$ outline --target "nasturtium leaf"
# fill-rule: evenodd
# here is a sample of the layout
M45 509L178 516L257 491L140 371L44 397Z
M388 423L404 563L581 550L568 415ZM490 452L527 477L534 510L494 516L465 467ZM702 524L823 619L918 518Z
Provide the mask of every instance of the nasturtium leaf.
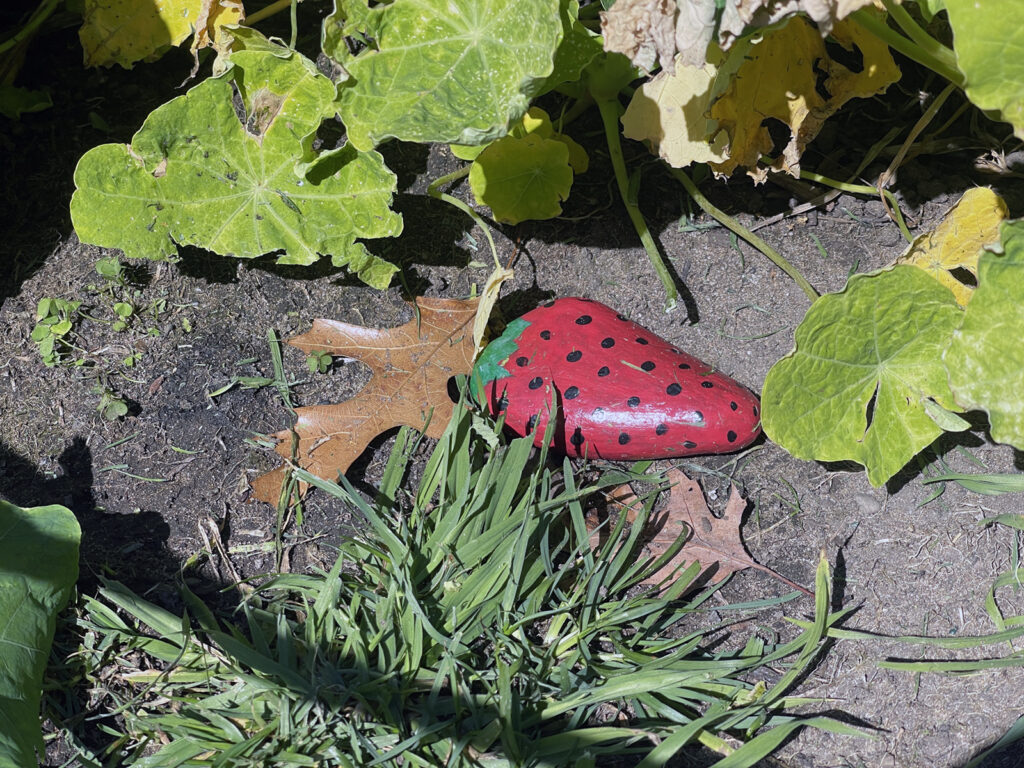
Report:
M374 287L386 287L396 267L370 254L356 238L391 237L401 232L401 217L389 208L397 182L377 152L360 152L350 145L317 154L310 147L320 122L336 113L335 87L307 58L279 47L266 49L244 49L231 55L226 72L203 82L152 112L129 146L109 143L90 150L80 161L75 174L76 191L71 202L72 219L81 241L124 250L129 257L164 258L176 254L177 245L193 245L245 259L283 250L279 263L310 264L324 253ZM245 112L244 125L233 107L233 82L241 94Z
M40 701L43 676L54 633L57 613L65 606L78 575L79 525L74 515L63 506L22 508L0 500L0 766L37 766L36 750L42 758L43 746L40 722Z
M555 52L552 71L538 95L546 93L562 83L578 81L583 70L593 59L603 51L601 37L587 29L579 20L579 2L575 0L560 0L560 14L563 30L562 38Z
M336 0L334 13L324 21L324 52L343 66L349 76L340 90L341 112L351 143L364 151L391 137L409 141L482 144L504 135L509 125L523 114L552 71L554 55L563 34L558 0L400 0L367 8L365 0ZM350 54L344 38L356 35L370 44L355 55Z
M245 17L241 0L222 2L215 0L96 0L84 0L82 13L83 23L79 35L85 56L85 66L109 66L115 63L130 69L137 61L155 59L170 47L179 45L195 33L193 49L212 44L220 50L226 39L219 29L225 25L239 23Z
M989 412L992 439L1024 450L1024 345L1020 342L1024 325L1024 220L1004 223L1001 230L1002 253L985 252L978 262L978 286L966 310L963 323L944 356L950 384L958 403L965 408L978 408Z
M963 269L975 277L978 259L985 247L999 242L999 226L1009 216L1005 201L988 187L976 187L968 190L946 214L934 229L917 237L897 262L913 265L923 269L953 292L959 305L966 307L974 288L955 277L955 271Z
M744 61L729 82L729 86L711 106L710 115L728 135L728 160L711 165L717 175L728 177L737 167L743 167L758 183L767 179L767 169L760 167L761 157L772 154L774 141L765 123L766 118L774 118L789 128L790 136L781 154L771 165L775 169L798 177L803 150L818 133L825 120L851 99L872 96L882 92L901 75L886 44L860 26L848 20L835 24L830 37L843 48L862 57L861 67L849 68L829 55L819 30L802 17L793 17L783 26L764 31L761 42L751 45L744 53Z
M48 92L41 90L33 90L4 83L0 83L0 115L10 119L19 119L22 114L38 112L47 109L53 105L52 98Z
M478 204L490 206L496 220L512 224L531 219L535 220L553 218L561 213L561 201L567 198L573 181L573 172L568 162L569 156L568 148L564 143L551 139L544 139L534 133L521 138L505 137L493 142L474 162L469 175L470 184Z
M974 104L983 109L997 111L1002 119L1011 124L1017 137L1024 138L1024 29L1020 0L946 0L944 4L953 33L953 42L958 68L965 74L967 95Z
M564 143L569 151L568 161L574 173L585 173L589 166L589 157L583 147L567 135L556 131L548 113L535 105L528 110L517 124L513 125L510 131L510 135L515 138L521 138L532 133L545 139L552 139Z
M721 162L727 159L724 150L727 137L723 131L712 137L715 124L707 117L713 88L718 76L718 68L709 62L699 66L686 66L677 61L674 75L663 70L636 90L622 118L623 134L630 139L648 142L652 150L674 167L683 168L693 163Z
M765 434L798 458L826 461L853 460L866 466L870 483L879 487L943 432L922 404L929 398L946 410L956 409L941 357L963 316L950 291L921 270L911 266L897 266L879 273L853 276L842 292L821 297L812 306L796 331L796 348L769 371L762 393L762 418Z

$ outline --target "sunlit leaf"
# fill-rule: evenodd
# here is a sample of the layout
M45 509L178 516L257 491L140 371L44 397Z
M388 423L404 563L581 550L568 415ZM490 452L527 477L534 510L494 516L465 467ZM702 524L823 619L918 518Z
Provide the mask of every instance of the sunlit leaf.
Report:
M245 18L241 0L227 2L213 0L83 0L83 23L79 35L85 56L85 66L109 66L115 63L129 69L137 61L155 59L169 47L178 46L195 33L193 49L212 45L220 49L226 39L220 29L225 25L239 23Z
M1020 24L1022 8L1018 0L945 0L944 4L953 31L957 65L966 77L966 93L973 103L983 109L996 111L1002 119L1011 123L1018 138L1024 138L1024 24Z
M932 399L945 410L956 410L941 357L963 316L951 292L918 268L898 266L872 275L855 275L841 293L823 296L814 303L796 331L796 349L770 369L762 393L763 427L768 436L799 458L823 461L857 461L867 467L869 482L878 487L943 432L926 410L924 400Z
M950 384L958 402L964 407L983 409L989 413L992 439L1024 449L1024 346L1021 342L1021 330L1024 326L1024 221L1003 223L1001 230L1002 253L984 252L978 263L978 286L965 313L963 324L955 336L945 358Z
M976 277L978 259L984 247L999 242L999 225L1009 215L1005 201L989 187L970 188L933 230L917 237L898 261L922 268L951 290L961 306L966 306L973 291L972 287L955 276L955 270L962 269Z
M336 0L336 10L324 23L324 51L344 67L350 76L341 91L341 112L351 142L363 151L390 137L411 141L480 144L500 137L524 113L553 70L553 57L563 33L558 0L401 0L368 8L363 0ZM370 44L354 56L350 54L345 38L356 35Z
M77 189L70 205L75 229L84 242L123 249L129 257L160 258L175 255L178 245L196 245L221 254L250 258L281 251L280 263L309 264L328 253L336 265L346 266L371 286L386 287L396 267L370 254L356 239L396 236L401 230L401 217L389 209L396 181L377 152L358 152L350 145L318 154L310 148L320 121L336 114L335 87L309 60L282 47L234 52L224 74L207 80L152 112L130 145L108 144L94 148L81 159L75 175ZM242 96L246 115L240 120L233 105L233 82Z

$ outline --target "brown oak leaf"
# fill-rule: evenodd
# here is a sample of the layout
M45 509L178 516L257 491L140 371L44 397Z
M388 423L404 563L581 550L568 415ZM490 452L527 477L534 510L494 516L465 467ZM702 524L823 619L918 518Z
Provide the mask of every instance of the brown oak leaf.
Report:
M369 383L354 397L342 403L296 408L297 420L293 430L298 437L297 464L317 476L332 481L345 472L373 438L391 428L404 425L423 430L430 437L439 438L453 415L454 405L447 391L450 377L471 372L474 355L473 325L478 300L459 300L419 297L415 303L416 317L395 328L375 329L324 319L315 320L310 331L288 341L307 354L315 352L358 360L370 366L373 375ZM284 466L258 477L251 485L255 498L277 505L285 472ZM277 453L288 459L292 454L292 430L284 430L274 435L278 440Z
M722 517L715 517L708 507L699 485L674 467L665 474L672 486L666 507L650 517L644 531L644 553L651 558L658 558L674 545L680 536L686 536L684 546L658 571L642 583L653 586L674 575L683 565L697 561L709 584L718 583L732 573L749 568L757 569L808 595L812 592L752 559L745 549L740 530L746 502L734 485ZM621 486L608 494L609 501L624 509L629 523L635 522L639 502L628 486ZM592 533L592 545L597 543Z

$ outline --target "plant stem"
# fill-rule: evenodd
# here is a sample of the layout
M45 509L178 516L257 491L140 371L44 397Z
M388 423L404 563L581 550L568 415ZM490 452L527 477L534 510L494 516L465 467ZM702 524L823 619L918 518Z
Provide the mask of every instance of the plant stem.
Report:
M248 26L251 26L286 9L292 4L292 0L276 0L276 1L247 16L244 23Z
M629 182L619 136L617 100L596 99L603 123L608 147L619 192L634 227L662 284L666 294L665 312L673 310L678 302L678 292L671 274L655 242L634 198L630 195Z
M440 191L440 186L459 180L469 174L469 165L459 170L436 179L428 186L427 191L428 196L447 202L465 213L482 229L488 241L496 269L501 269L501 265L490 230L482 218L468 205L459 199Z
M781 254L770 246L762 239L712 204L699 190L690 177L681 169L672 168L672 173L677 178L697 204L709 215L716 219L721 224L756 248L794 280L812 302L819 297L818 293L796 268L791 265Z
M880 191L877 187L838 181L810 171L801 170L800 178L831 187L851 194L871 196L878 195ZM907 242L912 242L913 237L906 224L894 194L890 190L882 189L881 193L892 209L893 218Z
M868 7L857 11L849 17L865 29L879 38L893 49L942 76L959 87L964 87L965 81L963 74L957 69L953 52L937 43L948 55L927 50L887 25L885 20L878 17Z

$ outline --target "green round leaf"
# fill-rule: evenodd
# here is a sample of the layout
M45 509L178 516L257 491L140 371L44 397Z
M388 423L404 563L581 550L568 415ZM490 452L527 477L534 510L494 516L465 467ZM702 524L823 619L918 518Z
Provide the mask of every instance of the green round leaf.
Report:
M309 147L321 121L336 114L335 86L301 55L277 50L244 50L232 55L224 75L209 79L152 112L130 145L108 144L94 148L81 159L75 174L76 191L71 202L72 220L82 241L122 249L129 257L162 258L176 254L177 245L196 245L221 254L250 258L281 250L280 263L308 264L329 253L335 264L346 266L374 287L386 287L396 267L370 254L356 238L395 237L401 230L401 217L389 208L397 182L377 152L357 152L351 145L317 155ZM242 95L245 111L244 126L233 106L233 79Z
M552 71L554 54L562 35L558 0L404 0L368 9L364 0L336 0L336 10L324 24L324 52L342 64L351 77L340 90L341 112L351 142L364 151L390 137L417 142L441 142L472 145L481 144L504 135L509 124L523 114ZM372 45L352 58L343 38L355 34L372 41Z
M815 302L796 331L796 349L770 369L762 393L763 427L768 436L798 458L826 461L854 460L867 467L869 481L877 487L886 481L943 432L923 405L930 398L945 409L955 408L941 357L962 317L951 291L917 267L899 266L879 273L853 276L843 292L822 297Z
M1024 27L1020 0L944 0L953 36L958 67L966 77L966 93L973 103L982 109L998 111L1002 119L1013 125L1017 137L1024 138Z
M1001 228L1002 254L984 253L978 263L977 286L966 310L963 323L945 356L951 386L958 402L965 408L979 408L988 411L993 439L1024 450L1024 348L1019 339L1024 324L1024 220L1002 224Z
M496 220L513 224L529 219L536 220L552 218L562 213L560 202L568 196L573 180L573 173L569 163L569 151L565 142L542 138L535 134L528 134L522 138L506 137L493 142L475 161L469 175L470 184L478 203L490 207Z

